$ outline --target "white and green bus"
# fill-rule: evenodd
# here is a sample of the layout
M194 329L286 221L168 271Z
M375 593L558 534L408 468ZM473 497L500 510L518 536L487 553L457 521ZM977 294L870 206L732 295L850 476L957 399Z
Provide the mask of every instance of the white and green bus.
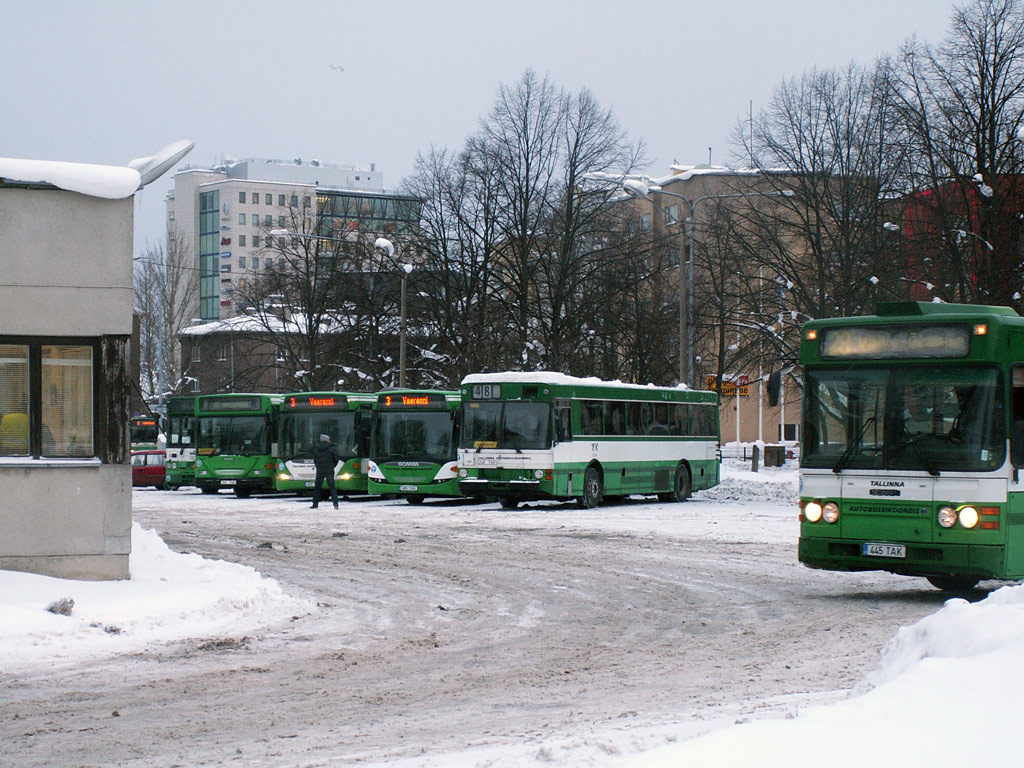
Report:
M677 388L633 385L547 372L531 373L472 374L463 380L459 459L460 491L468 496L500 499L503 507L514 508L521 500L576 500L582 507L595 508L604 498L656 494L662 501L685 501L693 491L716 486L720 478L718 400L716 393Z

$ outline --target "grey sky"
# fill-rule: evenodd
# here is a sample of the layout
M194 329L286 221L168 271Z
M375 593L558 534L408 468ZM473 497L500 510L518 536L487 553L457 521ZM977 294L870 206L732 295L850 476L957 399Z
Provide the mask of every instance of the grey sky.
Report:
M391 189L412 171L416 155L433 145L459 147L490 107L499 82L513 83L528 67L566 89L590 88L602 105L611 107L631 138L646 141L650 175L664 175L673 161L688 164L706 162L727 163L731 158L730 134L752 99L755 113L781 81L810 69L870 62L912 35L936 43L944 36L954 3L943 0L635 0L631 3L602 0L519 0L515 2L402 0L379 2L242 1L178 2L57 2L0 0L0 156L117 164L148 154L181 137L197 143L187 162L208 165L217 155L311 159L364 166L374 162ZM137 205L136 249L161 237L170 174L146 189Z

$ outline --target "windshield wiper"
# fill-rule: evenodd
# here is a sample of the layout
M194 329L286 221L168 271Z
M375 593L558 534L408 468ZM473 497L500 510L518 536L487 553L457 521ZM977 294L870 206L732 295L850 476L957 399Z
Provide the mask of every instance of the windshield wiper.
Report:
M895 455L899 455L905 447L910 447L926 471L933 477L938 477L940 473L933 463L933 457L925 450L921 444L922 438L931 436L927 434L919 434L917 435L910 433L904 424L904 434L909 438L906 443L898 447Z
M862 425L854 440L850 441L845 450L833 467L832 471L838 474L849 460L852 456L856 448L862 444L863 437L870 425L876 422L876 416L870 416Z

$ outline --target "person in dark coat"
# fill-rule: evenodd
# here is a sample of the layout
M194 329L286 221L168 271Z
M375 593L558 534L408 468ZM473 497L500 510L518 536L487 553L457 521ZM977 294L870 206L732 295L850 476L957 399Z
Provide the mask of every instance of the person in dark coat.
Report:
M334 446L330 441L329 435L322 434L318 443L313 452L313 458L315 466L315 487L312 508L317 508L320 501L323 484L325 480L331 493L331 498L334 508L338 509L338 500L335 479L335 468L339 458Z

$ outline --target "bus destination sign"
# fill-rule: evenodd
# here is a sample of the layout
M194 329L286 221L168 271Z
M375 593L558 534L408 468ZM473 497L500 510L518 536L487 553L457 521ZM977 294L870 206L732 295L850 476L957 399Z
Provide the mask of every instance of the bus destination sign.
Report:
M445 395L424 393L420 394L404 393L393 393L391 394L383 394L378 396L378 407L383 409L420 408L447 408Z
M310 395L292 396L286 397L285 404L286 408L290 410L312 410L327 409L339 407L343 408L347 406L347 397L343 395L325 394L308 394Z

